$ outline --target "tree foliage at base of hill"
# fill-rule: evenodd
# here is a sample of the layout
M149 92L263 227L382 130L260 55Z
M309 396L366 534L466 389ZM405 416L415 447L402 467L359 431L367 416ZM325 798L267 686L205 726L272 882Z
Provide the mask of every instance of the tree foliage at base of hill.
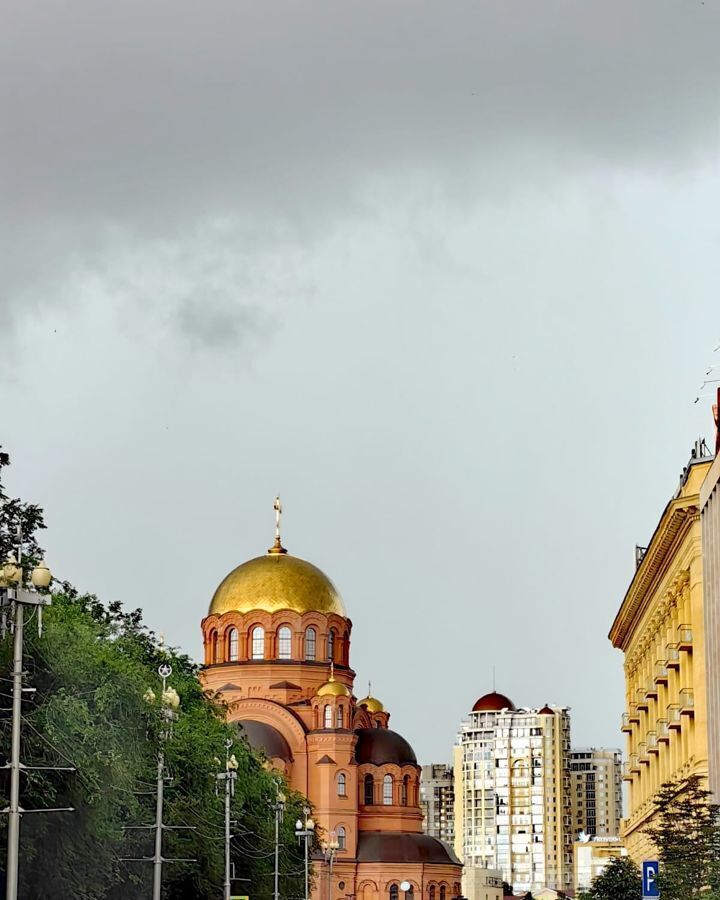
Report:
M163 743L167 776L164 822L173 827L164 833L163 856L193 858L193 863L166 863L163 872L163 897L170 900L214 898L221 895L224 872L224 793L216 793L218 760L224 761L228 738L239 764L233 806L233 858L236 868L236 892L261 900L272 898L274 863L274 804L280 776L265 769L263 762L225 720L223 709L203 693L195 664L188 657L159 647L152 633L143 625L140 611L126 612L116 603L104 607L93 595L82 595L65 582L52 594L52 604L45 610L43 633L39 636L33 615L27 618L25 635L26 683L38 689L23 700L22 761L31 766L75 766L76 772L28 771L21 776L21 806L26 810L71 806L73 813L25 814L21 821L20 897L24 900L122 900L149 897L153 866L148 862L129 862L123 858L153 856L153 830L133 827L154 824L157 756L162 726L158 710L143 699L148 687L160 696L161 682L157 669L164 662L173 665L170 682L180 695L181 705L171 738ZM304 896L303 856L294 835L294 823L303 808L303 798L281 785L288 801L280 839L280 890L284 899ZM8 500L0 494L0 552L12 547L18 522L22 522L28 566L42 555L34 537L43 520L39 507ZM7 708L13 641L8 635L0 644L0 692ZM10 720L6 712L0 719L0 764L9 750ZM4 876L7 818L0 820L2 880ZM10 779L5 772L0 783L6 806ZM8 458L1 457L0 476Z

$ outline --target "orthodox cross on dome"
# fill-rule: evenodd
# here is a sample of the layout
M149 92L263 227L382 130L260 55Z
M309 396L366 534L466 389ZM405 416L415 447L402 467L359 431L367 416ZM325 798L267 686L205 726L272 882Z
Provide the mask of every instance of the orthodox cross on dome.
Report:
M279 495L275 498L273 506L275 513L275 539L273 547L268 550L269 554L283 554L287 553L286 549L282 546L281 540L280 525L282 510L282 506Z

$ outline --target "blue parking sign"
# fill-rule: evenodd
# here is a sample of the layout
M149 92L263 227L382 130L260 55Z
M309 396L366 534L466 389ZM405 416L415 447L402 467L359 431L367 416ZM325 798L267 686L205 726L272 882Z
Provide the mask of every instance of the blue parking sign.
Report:
M643 861L642 868L643 900L654 900L660 896L659 891L658 879L659 865L657 861Z

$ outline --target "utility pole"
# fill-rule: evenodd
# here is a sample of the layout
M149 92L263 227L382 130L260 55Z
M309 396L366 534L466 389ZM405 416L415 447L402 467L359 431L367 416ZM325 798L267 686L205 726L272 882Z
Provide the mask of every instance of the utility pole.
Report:
M25 588L22 564L22 531L18 528L18 558L11 554L0 572L0 608L2 612L1 632L4 638L8 624L13 635L12 703L11 743L10 760L3 768L10 770L10 794L9 805L1 811L8 815L8 836L6 882L6 900L18 900L20 825L22 815L28 813L73 811L73 807L48 809L24 810L20 804L20 773L36 770L74 772L74 767L37 767L25 765L20 758L20 746L22 715L22 695L35 689L24 687L23 651L25 607L34 608L38 619L38 631L42 634L42 609L51 603L49 595L40 594L36 589L47 589L52 581L50 570L41 562L31 573L31 589Z
M280 790L279 781L276 785L276 800L274 804L275 820L274 875L274 890L273 894L274 900L280 900L279 887L279 859L280 837L280 825L283 819L286 797Z
M304 821L299 818L296 822L296 829L295 833L299 841L303 841L304 845L304 864L305 886L304 900L310 900L309 891L309 845L314 836L315 828L315 824L312 818L309 818L311 810L307 806L303 808Z
M163 832L167 830L196 830L194 826L170 826L163 822L164 803L165 765L164 744L171 738L173 722L179 717L177 711L180 705L180 698L174 688L168 687L167 682L172 672L172 668L167 662L158 667L158 674L162 680L162 690L159 706L161 720L157 761L155 822L150 825L127 826L128 829L146 829L154 831L154 853L152 857L122 857L122 861L153 862L153 900L161 900L163 863L196 862L191 858L166 858L162 856ZM148 687L143 698L148 705L155 706L157 698L153 690Z
M234 755L229 755L233 742L230 738L225 741L226 752L225 771L216 775L218 782L224 782L225 788L225 797L224 801L225 811L225 832L224 836L225 848L225 861L224 900L230 900L231 895L232 869L230 850L232 837L230 829L231 825L231 800L235 792L235 782L237 778L238 761ZM217 764L220 761L216 759Z

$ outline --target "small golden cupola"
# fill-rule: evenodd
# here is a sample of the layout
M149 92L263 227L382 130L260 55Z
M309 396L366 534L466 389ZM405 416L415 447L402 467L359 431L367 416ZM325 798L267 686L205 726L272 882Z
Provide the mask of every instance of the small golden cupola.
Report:
M358 701L358 706L363 706L371 713L385 712L384 706L380 700L372 696L371 683L368 681L368 695L363 699Z
M351 690L345 685L335 680L334 673L334 663L331 663L329 680L318 688L317 693L317 697L351 697Z

